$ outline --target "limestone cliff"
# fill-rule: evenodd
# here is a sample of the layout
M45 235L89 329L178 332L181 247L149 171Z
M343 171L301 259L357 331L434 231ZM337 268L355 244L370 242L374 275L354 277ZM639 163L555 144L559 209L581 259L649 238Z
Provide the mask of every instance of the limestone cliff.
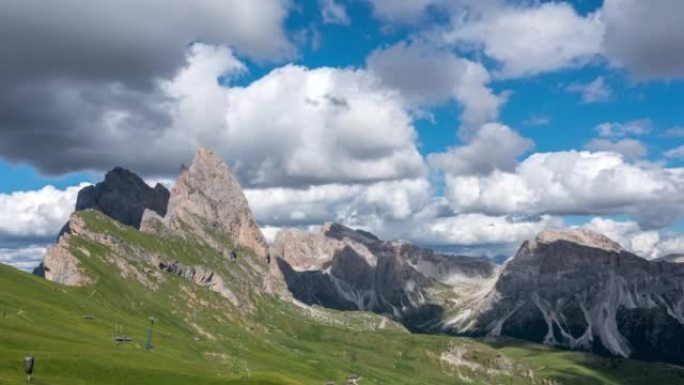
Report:
M319 233L304 233L294 230L284 230L277 235L272 249L288 287L296 299L308 304L315 304L343 310L367 310L390 315L401 321L410 329L422 331L438 330L441 326L443 313L449 306L450 297L458 295L455 291L461 282L476 284L490 281L496 274L497 268L493 262L482 258L443 255L400 241L383 241L366 231L354 230L338 224L325 224Z
M509 336L575 349L581 349L627 357L684 362L684 265L649 261L630 253L605 236L585 230L570 230L558 232L543 232L536 239L524 242L514 257L507 262L493 288L472 307L463 310L453 317L451 324L456 331Z
M190 230L208 240L214 240L218 237L226 236L237 245L252 249L258 256L266 258L268 246L256 222L240 185L228 166L212 151L205 149L199 149L190 166L182 169L177 181L171 192L166 216L162 219L147 212L141 229L149 231L152 227L155 217L163 223L169 230L178 232Z

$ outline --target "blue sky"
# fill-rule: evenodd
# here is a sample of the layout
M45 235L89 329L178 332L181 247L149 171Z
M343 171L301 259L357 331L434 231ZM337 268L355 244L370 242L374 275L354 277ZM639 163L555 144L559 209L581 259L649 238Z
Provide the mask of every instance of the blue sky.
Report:
M443 249L494 255L510 251L518 242L545 228L579 226L607 233L629 249L650 258L670 252L684 252L684 143L684 30L675 16L683 11L681 1L661 0L645 3L634 0L520 1L484 0L397 2L381 0L266 1L239 9L218 2L177 13L152 0L150 8L161 27L153 37L145 28L124 30L117 21L94 23L106 8L74 2L65 7L80 15L79 22L66 28L60 14L17 3L7 13L30 21L20 25L7 18L9 61L0 67L4 106L0 114L0 192L0 248L13 262L24 247L31 246L31 261L52 238L51 231L66 219L78 183L99 181L106 170L119 164L131 168L149 180L172 180L177 167L200 145L214 148L235 168L267 237L284 226L308 228L332 220ZM138 11L132 1L115 6L122 16ZM56 53L52 39L72 42ZM146 10L134 15L144 20Z

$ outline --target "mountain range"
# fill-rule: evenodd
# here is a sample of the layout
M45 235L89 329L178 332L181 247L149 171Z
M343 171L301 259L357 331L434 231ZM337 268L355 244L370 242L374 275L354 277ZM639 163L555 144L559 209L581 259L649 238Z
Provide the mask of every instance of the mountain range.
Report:
M144 319L146 313L154 313L166 339L175 334L180 341L178 356L158 348L172 362L190 351L200 354L187 362L216 360L233 368L221 384L249 376L235 371L241 356L257 369L257 383L331 383L365 378L366 383L498 383L543 384L570 383L645 383L644 372L664 383L684 383L684 370L676 366L634 361L630 359L684 365L684 266L671 259L648 261L629 252L607 237L587 230L545 231L525 242L503 265L487 258L443 254L402 241L384 241L369 232L329 222L313 233L290 229L279 232L271 245L265 241L239 183L227 165L210 150L200 149L189 167L183 167L171 192L159 184L152 188L133 172L117 167L106 174L104 181L79 191L76 208L36 272L46 281L1 271L3 286L17 291L16 302L3 299L2 327L23 336L21 318L7 318L20 303L20 292L40 291L43 299L65 304L56 316L77 317L60 314L66 310L97 313L97 319ZM18 352L19 338L0 343L0 352ZM87 324L84 328L99 336L105 332ZM143 354L140 345L133 345L132 355ZM572 352L568 350L588 351L608 358ZM65 383L56 374L52 383Z

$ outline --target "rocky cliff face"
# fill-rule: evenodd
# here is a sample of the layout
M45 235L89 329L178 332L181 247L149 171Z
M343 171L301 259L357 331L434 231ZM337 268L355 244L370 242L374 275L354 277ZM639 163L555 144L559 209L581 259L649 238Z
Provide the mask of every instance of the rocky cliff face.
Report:
M70 286L82 286L91 283L93 280L80 265L80 261L76 258L72 252L70 243L71 237L82 233L84 228L82 220L76 216L72 215L70 219L70 232L62 235L56 244L48 247L43 263L41 264L42 276L51 281Z
M75 210L95 209L122 223L139 229L144 210L150 210L164 217L166 213L170 195L168 190L162 185L158 184L153 188L149 187L139 176L121 167L117 167L106 173L104 181L92 186L86 187L79 191Z
M123 224L138 229L141 223L142 217L145 210L150 210L161 215L165 215L169 199L169 191L159 183L153 188L149 187L139 176L121 167L117 167L106 173L104 181L84 188L79 191L75 208L76 212L90 209L98 211ZM76 286L85 285L91 281L79 266L79 261L70 251L70 235L83 231L84 227L82 221L73 215L58 234L58 242L47 250L43 263L33 273L49 280L67 285Z
M278 233L272 251L277 260L288 287L296 299L308 304L315 304L343 310L365 310L392 315L413 330L426 331L439 329L444 311L452 291L460 282L483 282L495 276L497 267L486 259L466 257L446 256L402 242L389 242L380 240L372 234L352 229L336 224L326 224L318 235L290 230Z
M226 236L237 245L249 248L262 257L266 258L268 246L255 220L239 183L225 163L209 149L199 149L190 166L182 169L177 181L171 192L166 216L158 215L148 211L142 227L144 231L152 229L154 220L160 220L169 230L177 232L190 230L208 240L214 240L218 237Z
M535 240L524 242L514 257L506 263L494 286L475 307L459 312L449 323L454 331L493 335L505 335L568 348L588 350L620 356L683 363L684 356L684 266L662 262L651 262L630 253L605 236L587 231L542 232Z

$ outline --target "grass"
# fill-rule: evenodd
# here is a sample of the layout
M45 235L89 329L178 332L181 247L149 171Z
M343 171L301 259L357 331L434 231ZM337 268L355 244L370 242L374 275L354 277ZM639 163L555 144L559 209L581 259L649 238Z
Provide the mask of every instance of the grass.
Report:
M62 286L0 264L0 384L25 384L22 359L27 353L37 357L33 383L57 385L102 384L323 384L330 379L341 385L348 374L357 373L363 377L361 384L566 384L684 384L684 371L670 366L625 360L616 362L586 354L556 350L538 345L509 340L490 343L468 338L411 334L390 320L384 329L377 329L383 318L372 314L319 309L307 310L259 293L260 283L254 270L265 264L244 251L236 263L227 263L217 251L196 239L145 234L118 224L94 212L80 213L92 233L107 234L123 242L107 246L84 235L71 237L70 245L87 273L97 279L92 285L78 288ZM221 273L232 290L248 300L252 306L247 309L235 306L219 295L182 278L170 275L160 277L151 272L145 273L156 286L151 289L132 277L124 278L110 261L122 257L142 272L146 267L139 255L153 253L190 264L203 264ZM451 345L466 349L465 364L458 366L448 365L439 358ZM155 316L153 351L143 349L149 316ZM132 336L134 342L118 345L111 338L117 333Z

